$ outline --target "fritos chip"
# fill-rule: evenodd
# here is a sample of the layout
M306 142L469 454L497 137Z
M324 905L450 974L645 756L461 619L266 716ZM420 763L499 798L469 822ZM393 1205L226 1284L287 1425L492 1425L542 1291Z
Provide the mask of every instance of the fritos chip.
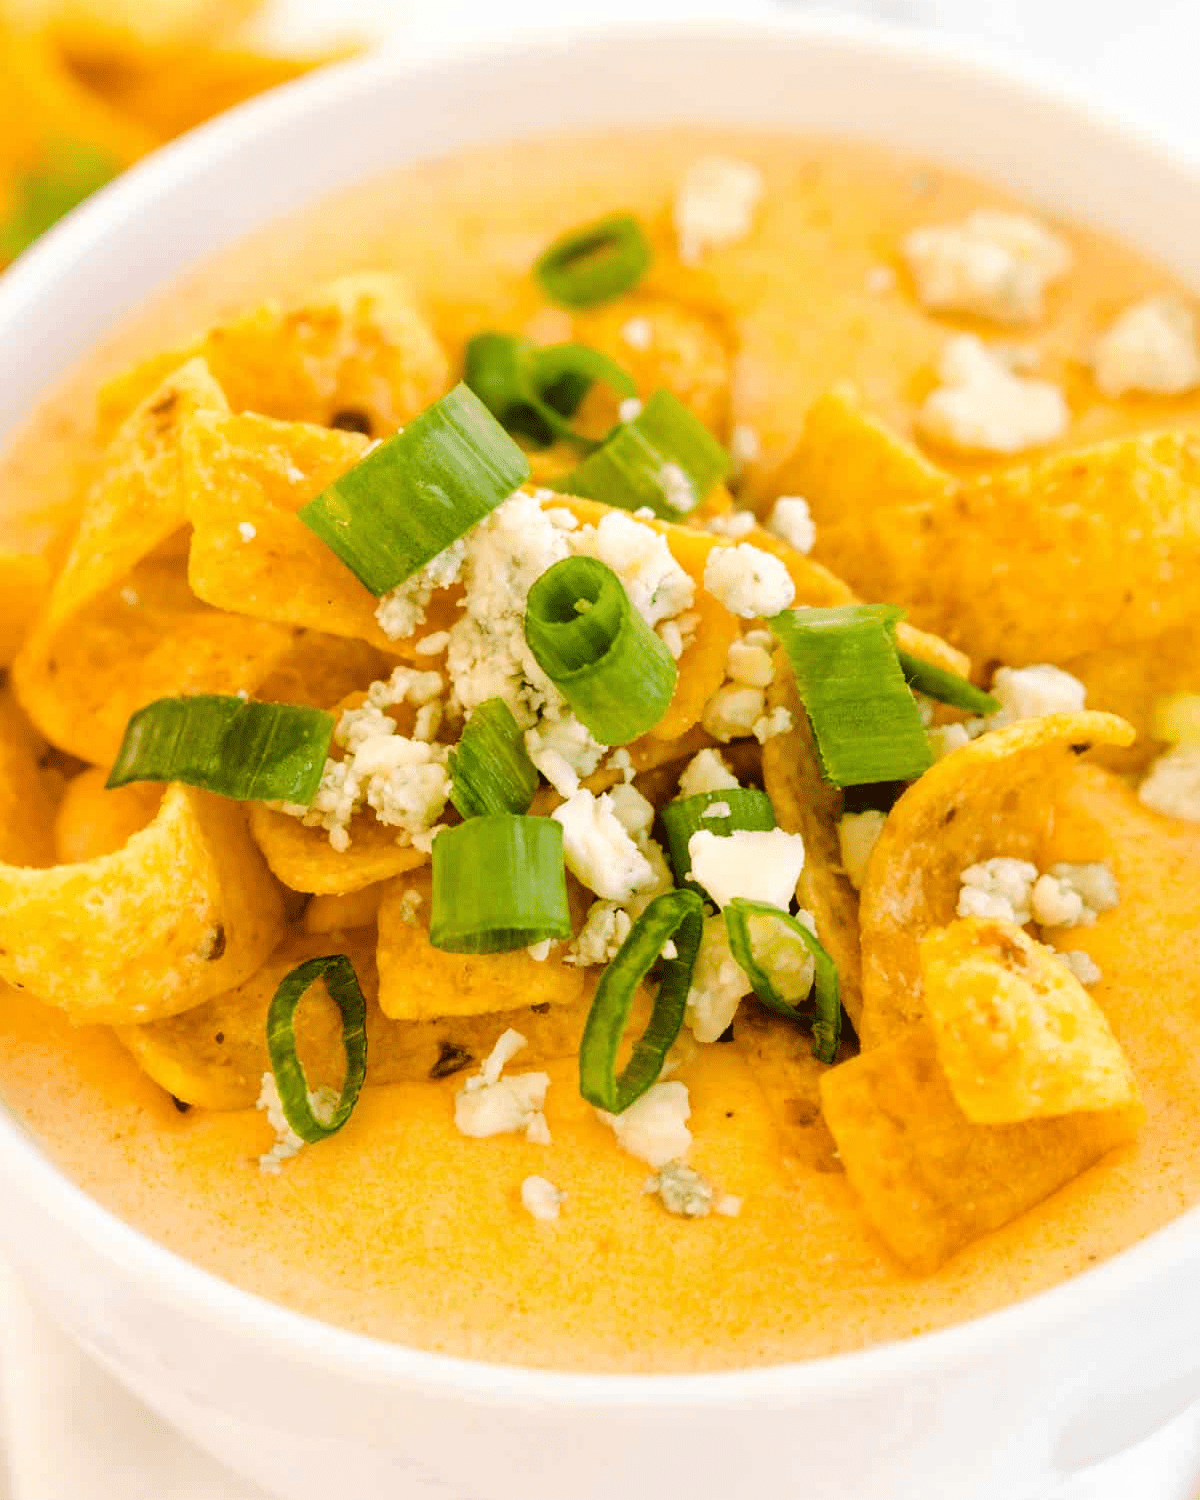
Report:
M580 1002L588 983L585 969L563 963L561 947L555 947L544 961L535 960L526 949L480 955L446 952L431 945L428 925L431 897L431 876L424 870L391 883L379 910L379 1001L384 1014L399 1020L425 1020L441 1015L467 1016L517 1008L535 994L538 1005L567 1006ZM577 922L587 904L575 882L571 883ZM406 902L412 892L421 896L415 917L410 915Z
M327 709L358 693L358 702L372 682L388 679L397 661L361 640L300 629L287 653L257 688L256 696L262 700L300 704Z
M157 355L102 388L98 399L101 429L117 424L162 377L166 369L198 354L205 357L235 411L256 413L283 421L345 426L377 438L393 432L445 393L449 384L449 365L439 342L400 279L387 273L362 273L329 282L301 305L285 309L273 300L213 329L176 354Z
M330 952L329 934L290 935L259 971L243 984L178 1017L120 1029L117 1034L142 1067L157 1083L183 1101L202 1108L225 1110L252 1107L269 1064L266 1048L266 1016L271 999L281 978L303 961ZM485 1058L498 1037L511 1025L527 1038L521 1064L533 1066L577 1052L587 1009L586 1004L414 1021L388 1020L378 1007L374 928L338 932L336 948L350 957L367 1001L368 1085L438 1080L470 1070ZM297 1012L298 1051L312 1086L339 1086L345 1069L340 1014L316 986Z
M389 886L386 881L343 895L313 895L305 906L302 924L305 931L311 934L376 925L380 906Z
M793 729L768 739L762 748L762 771L765 790L771 798L780 828L802 835L806 857L796 892L800 905L813 913L818 937L837 967L843 1006L857 1027L862 1014L858 897L842 868L838 828L843 809L843 794L823 778L808 722L782 652L776 653L776 676L768 690L768 710L784 706L792 715Z
M0 551L0 669L9 666L15 657L33 619L40 609L49 590L49 569L45 558L34 554Z
M151 783L133 783L122 788L105 788L106 771L100 768L88 768L69 781L53 822L55 861L62 864L80 864L119 851L134 834L153 822L162 802L163 786Z
M1120 715L1133 724L1139 737L1128 749L1106 752L1102 760L1117 769L1141 769L1158 751L1154 734L1153 712L1156 701L1173 693L1200 692L1200 650L1194 621L1140 642L1130 642L1122 649L1104 648L1064 662L1063 667L1086 685L1089 706Z
M814 402L808 412L800 442L771 479L770 489L773 495L800 495L807 500L821 537L821 528L894 507L947 499L956 485L953 477L933 464L917 449L865 410L858 392L851 386L840 383Z
M812 1055L812 1039L808 1031L773 1013L750 998L742 1001L733 1025L737 1047L764 1096L788 1158L804 1169L832 1174L840 1172L836 1148L821 1111L819 1086L822 1075L829 1070Z
M879 1046L925 1015L919 956L919 941L929 931L946 925L955 918L962 870L984 859L1003 856L1037 861L1052 821L1058 786L1076 763L1073 751L1131 743L1133 729L1115 716L1083 712L1023 721L985 734L935 763L893 806L871 856L860 895L863 1007L859 1034L865 1049Z
M919 1024L882 1046L827 1071L819 1081L823 1111L848 1178L866 1216L893 1254L915 1272L928 1275L976 1238L1015 1219L1117 1147L1134 1139L1144 1116L1140 1106L995 1125L971 1123L960 1108L944 1076L929 1026Z
M63 0L16 0L17 12L25 19L46 28L51 39L74 61L85 63L121 61L164 46L194 47L236 28L262 8L263 0Z
M975 1124L997 1124L1127 1106L1138 1101L1133 1073L1099 1006L1056 954L1012 923L968 917L927 933L919 943L924 1000L944 1075L962 1112Z
M177 1014L246 979L264 960L283 933L283 913L279 894L247 834L240 806L184 787L169 787L155 820L114 853L83 863L35 870L0 865L0 976L61 1008L76 1022L127 1024Z
M428 863L429 855L397 841L396 830L379 822L369 809L356 814L350 825L350 847L344 852L335 851L324 828L305 826L301 820L261 804L250 805L250 825L254 838L274 875L292 890L325 895L346 895Z
M41 743L8 692L0 689L0 862L6 865L40 867L52 864L55 858L52 828L54 815L53 803L39 764Z

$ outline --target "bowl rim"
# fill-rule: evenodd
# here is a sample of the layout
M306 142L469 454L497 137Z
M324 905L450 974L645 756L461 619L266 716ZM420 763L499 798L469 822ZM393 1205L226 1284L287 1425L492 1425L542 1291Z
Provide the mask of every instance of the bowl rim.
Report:
M526 1402L565 1408L738 1406L866 1391L929 1367L948 1369L1082 1321L1200 1249L1200 1205L1093 1268L1027 1298L943 1329L818 1359L693 1374L583 1373L458 1357L371 1337L288 1308L222 1279L133 1227L74 1183L0 1104L0 1179L9 1178L50 1218L121 1278L133 1277L157 1298L184 1305L224 1331L249 1334L287 1354L292 1364L494 1403ZM292 122L322 109L352 107L355 97L377 86L438 69L538 52L551 56L566 44L649 45L682 35L718 46L729 36L845 43L897 63L920 61L1001 87L1066 116L1085 116L1089 128L1200 184L1200 154L1093 96L1053 67L997 47L884 22L777 11L725 16L572 19L568 24L527 26L470 41L449 35L427 39L412 53L385 52L338 64L247 102L151 154L70 214L0 278L0 339L8 322L103 242L111 224L153 205L158 193L212 168L214 158L232 161L241 142L262 132L286 134ZM34 391L25 409L26 419L45 393Z

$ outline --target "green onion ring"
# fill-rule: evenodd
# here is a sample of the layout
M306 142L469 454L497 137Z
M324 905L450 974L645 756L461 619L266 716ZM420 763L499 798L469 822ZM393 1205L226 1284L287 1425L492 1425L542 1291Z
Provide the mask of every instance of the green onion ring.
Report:
M538 786L538 776L526 749L523 734L507 704L500 697L485 701L475 709L466 725L458 745L449 755L449 767L452 779L451 802L464 819L491 814L522 814L528 811Z
M963 677L903 650L897 652L903 674L911 689L943 703L981 716L985 716L998 712L1001 706L998 700Z
M794 1021L806 1019L797 1008L780 995L767 971L756 959L749 931L749 919L753 917L770 918L784 924L788 932L800 938L813 955L815 1016L812 1022L813 1054L820 1062L831 1064L836 1060L841 1032L841 1010L839 979L835 964L817 937L801 922L779 908L737 897L723 909L732 954L749 978L759 1000L771 1010Z
M680 1032L703 928L703 901L694 891L678 890L660 895L647 906L600 979L584 1030L579 1057L581 1094L588 1102L610 1113L622 1114L657 1081L667 1053ZM661 964L661 977L651 1017L642 1036L636 1040L626 1068L617 1074L617 1057L639 986L656 963ZM673 939L677 957L662 960L662 948Z
M267 1018L267 1050L283 1112L292 1131L308 1144L316 1143L338 1132L352 1115L367 1073L366 1003L350 958L340 954L310 959L283 977L272 999ZM300 1003L311 986L321 980L342 1015L346 1070L340 1097L331 1115L325 1121L316 1117L310 1099L308 1082L296 1050L295 1015Z
M662 719L673 697L678 675L676 664L664 643L633 608L623 585L613 570L597 559L573 556L555 564L536 580L528 594L525 621L525 636L537 663L564 695L574 712L601 745L625 745L645 734Z
M132 714L105 787L114 788L142 781L183 782L234 800L281 801L309 805L319 788L335 723L333 714L301 705L248 701L235 696L197 695L157 700Z
M474 336L466 348L463 381L507 429L547 446L557 436L588 452L601 444L579 433L569 421L596 380L605 383L623 398L637 394L634 380L620 365L598 350L577 343L538 348L529 340L497 332L487 332Z
M510 951L551 939L560 940L571 937L572 927L566 886L562 826L552 818L499 814L474 817L439 834L433 844L430 943L443 951L476 954Z
M563 306L575 309L588 308L632 290L642 279L653 257L650 246L636 219L627 213L617 213L567 232L554 241L534 265L534 277L548 297Z

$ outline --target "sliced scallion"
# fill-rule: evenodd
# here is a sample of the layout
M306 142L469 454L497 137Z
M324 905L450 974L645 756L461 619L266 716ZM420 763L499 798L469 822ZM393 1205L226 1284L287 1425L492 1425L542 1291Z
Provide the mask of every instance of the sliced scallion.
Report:
M493 697L476 708L467 724L457 747L450 752L449 763L452 779L451 802L464 818L496 814L522 814L528 811L538 784L538 775L526 750L522 732L507 704L501 699Z
M982 716L993 714L1001 708L998 700L963 677L903 650L897 652L903 674L911 689L943 703Z
M51 152L49 158L39 169L19 178L12 188L7 216L0 223L0 260L12 260L74 208L119 173L122 164L115 157L86 143L66 141L59 144Z
M584 1030L580 1051L580 1087L583 1097L598 1108L620 1115L658 1080L666 1056L681 1027L703 928L703 901L694 891L675 890L656 897L639 917L600 980ZM651 1017L642 1036L635 1041L630 1058L618 1074L617 1059L638 987L656 963L661 964L660 979ZM675 958L663 959L661 953L668 942L674 942Z
M632 290L640 281L650 265L652 254L649 244L636 219L629 214L617 213L565 233L553 242L536 263L533 274L548 297L563 306L579 309L591 307Z
M757 789L737 787L702 793L672 800L663 806L660 816L667 842L669 859L678 885L690 884L691 868L689 841L695 832L704 831L723 837L742 830L769 831L778 825L769 795ZM714 808L729 808L718 815L705 815Z
M235 696L198 695L157 700L132 714L105 786L113 788L136 782L183 782L234 800L311 802L319 787L335 722L333 714L300 705L246 701Z
M814 977L812 987L814 1011L811 1019L814 1057L831 1065L836 1059L841 1034L841 1003L837 968L817 937L803 923L782 910L767 904L736 898L723 909L732 954L753 985L756 995L768 1008L793 1020L808 1020L795 1003L803 996L790 997L782 991L787 965L777 963L774 973L769 949L780 942L802 943L812 956ZM774 940L766 943L751 931L751 924L771 924L779 930Z
M488 515L530 476L529 460L474 393L461 384L411 422L404 430L382 442L298 513L300 519L340 558L372 593L380 596L403 582Z
M569 938L572 930L565 878L562 826L551 818L494 814L474 817L439 834L433 844L430 942L444 951L482 954L514 950L544 941Z
M583 345L567 344L538 349L531 341L503 333L489 332L475 336L468 344L465 357L464 382L510 432L519 433L545 446L558 436L589 452L600 444L576 431L570 420L595 381L605 382L619 395L627 397L636 394L636 386L628 373L601 351Z
M537 662L563 694L577 716L600 744L624 746L660 722L673 696L678 670L666 646L633 608L625 588L611 568L594 558L572 557L556 563L534 583L528 594L525 622L525 637Z
M708 430L669 390L658 390L647 401L637 418L618 427L598 450L554 484L559 492L595 499L612 506L633 511L648 507L660 518L677 521L695 509L730 470L730 456Z
M853 605L828 608L807 608L785 611L768 621L787 653L799 693L811 723L824 775L835 787L917 779L933 762L919 710L901 669L892 631L903 611L891 605Z
M311 959L291 971L280 983L269 1006L267 1022L267 1050L283 1112L294 1133L307 1143L318 1143L339 1131L354 1111L367 1071L366 1004L351 960L343 954ZM346 1066L340 1097L329 1109L321 1109L311 1093L297 1050L294 1016L305 994L320 980L341 1013Z

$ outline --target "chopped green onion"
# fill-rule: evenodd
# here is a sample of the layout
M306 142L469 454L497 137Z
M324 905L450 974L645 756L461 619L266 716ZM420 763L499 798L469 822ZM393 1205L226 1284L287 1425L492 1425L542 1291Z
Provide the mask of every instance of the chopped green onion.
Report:
M703 901L694 891L677 890L660 895L645 908L600 980L585 1026L580 1049L580 1092L588 1102L611 1113L621 1114L658 1080L666 1055L680 1031L703 928ZM656 962L661 965L660 980L651 1017L642 1036L635 1041L629 1061L618 1075L617 1058L638 988ZM674 942L676 957L663 960L661 951L670 940Z
M648 507L660 518L677 521L695 509L730 470L730 456L706 428L670 391L660 390L652 395L637 418L618 427L599 449L568 474L555 481L554 488L560 492L595 499L612 506L633 511Z
M411 576L482 520L530 476L529 461L475 394L461 384L411 422L404 430L382 442L297 514L373 594L383 595Z
M494 814L522 814L528 811L538 784L538 775L526 750L523 734L507 704L501 699L493 697L476 708L467 724L457 747L450 752L449 763L452 779L451 802L465 819Z
M0 226L0 260L12 260L68 213L120 172L121 164L116 158L92 146L78 142L62 142L53 151L43 169L18 179L11 194L8 214Z
M541 256L534 267L534 275L547 296L561 305L577 309L588 308L632 290L642 279L652 260L651 249L636 219L628 214L614 214L560 236Z
M525 637L538 664L560 690L579 719L602 745L624 745L636 739L660 722L671 701L677 681L677 667L666 646L632 606L619 577L605 564L593 558L577 557L560 560L535 581L528 594Z
M815 1003L815 1014L812 1020L813 1054L821 1062L831 1064L836 1060L841 1030L841 1007L838 974L833 961L816 936L800 921L778 908L762 903L736 898L723 909L732 954L749 978L760 1001L772 1010L793 1020L807 1019L780 987L784 982L785 967L777 962L772 974L770 956L756 954L756 943L749 924L770 922L782 930L770 946L782 940L801 943L812 956L814 968L813 996Z
M430 942L444 951L483 954L529 947L547 939L569 939L572 929L565 879L562 826L551 818L496 814L475 817L440 833L434 841L432 859L432 901Z
M157 700L132 714L106 785L109 789L143 781L187 783L234 800L311 802L319 787L336 719L329 712L298 705L248 701L235 696L200 695Z
M777 821L771 800L765 792L752 788L739 787L707 792L672 800L663 806L660 816L667 841L669 858L677 884L699 889L691 881L690 839L697 831L705 831L724 837L741 830L768 831L777 827ZM728 815L705 816L706 810L723 804L729 808Z
M464 382L510 432L519 433L545 446L558 436L589 452L601 444L578 433L569 421L595 381L603 381L621 396L634 396L637 388L628 373L602 352L576 343L539 348L530 341L502 333L490 332L478 335L468 343L465 359Z
M310 959L291 971L280 983L270 1004L267 1020L267 1051L284 1115L295 1134L310 1144L326 1139L344 1126L356 1105L366 1075L367 1059L366 1004L351 960L343 954ZM312 1097L296 1045L295 1014L306 992L320 980L342 1015L346 1070L340 1096L330 1109L320 1109L319 1096Z
M996 713L1001 706L998 700L963 677L903 650L897 652L903 674L911 689L954 707L983 716Z
M787 652L800 696L810 720L825 779L838 787L896 780L913 781L932 765L932 756L920 713L900 666L892 631L903 611L892 605L851 605L783 611L768 622Z

